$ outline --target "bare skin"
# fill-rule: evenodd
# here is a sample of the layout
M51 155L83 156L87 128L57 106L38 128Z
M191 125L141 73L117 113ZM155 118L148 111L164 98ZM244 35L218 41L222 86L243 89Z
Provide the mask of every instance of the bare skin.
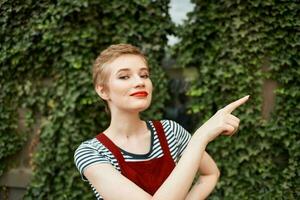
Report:
M232 103L221 109L199 128L194 133L181 158L170 175L153 196L152 196L121 174L110 164L97 164L87 167L84 171L85 176L101 195L106 200L125 200L129 199L146 200L150 199L173 200L182 200L205 199L211 192L214 188L220 175L220 173L214 161L205 151L206 145L220 135L232 136L237 130L240 120L230 113L248 100L249 96L246 96ZM104 132L112 141L122 148L130 152L138 154L142 154L149 151L150 145L150 134L144 122L139 118L139 113L148 107L151 101L151 96L148 98L130 98L131 91L144 90L152 94L152 84L149 78L145 78L143 69L146 67L144 62L139 56L130 56L121 58L115 62L111 63L112 71L108 89L101 86L97 87L97 92L103 99L107 100L111 111L111 124ZM124 68L124 63L129 63L125 68L129 69L128 78L123 83L113 77L114 72L119 70L120 62ZM194 178L198 170L201 174L200 181L190 189Z

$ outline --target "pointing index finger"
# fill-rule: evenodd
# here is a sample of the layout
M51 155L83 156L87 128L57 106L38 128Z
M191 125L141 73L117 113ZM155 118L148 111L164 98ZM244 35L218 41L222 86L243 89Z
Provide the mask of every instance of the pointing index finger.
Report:
M229 104L223 108L224 111L228 113L229 113L233 112L236 108L243 104L248 100L250 95L248 95L235 101Z

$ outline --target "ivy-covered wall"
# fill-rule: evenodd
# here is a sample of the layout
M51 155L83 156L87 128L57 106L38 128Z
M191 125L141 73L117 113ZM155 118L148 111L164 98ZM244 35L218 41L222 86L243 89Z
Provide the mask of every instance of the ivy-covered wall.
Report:
M169 0L159 0L153 1L141 0L127 1L84 0L36 1L26 0L4 1L0 2L1 45L0 58L0 177L13 163L7 162L9 158L21 149L30 134L37 129L39 136L39 144L34 155L32 166L34 174L25 199L89 199L94 198L89 186L81 180L73 162L73 153L80 142L92 137L109 123L103 105L93 90L90 70L93 61L99 52L112 43L128 42L140 47L149 55L152 72L152 78L156 88L153 105L145 115L146 118L160 118L165 108L165 101L168 97L165 76L160 66L167 42L166 35L172 33L173 27L168 12ZM230 102L247 94L251 95L250 100L234 112L241 120L240 132L232 138L221 137L208 146L208 150L216 160L222 172L220 181L210 199L299 199L300 195L300 121L299 62L300 30L300 8L297 1L272 0L260 1L235 1L231 0L215 1L194 0L195 10L191 12L185 24L175 31L182 41L173 49L180 65L197 69L199 76L192 84L188 92L189 100L189 111L193 116L194 128L200 125L216 111ZM275 108L268 119L262 118L262 86L267 79L277 81ZM20 127L20 116L25 125Z
M208 150L216 160L221 170L221 179L210 199L300 199L300 193L300 109L299 105L300 99L299 81L300 67L300 20L299 16L300 8L298 1L235 1L231 0L215 1L194 0L195 8L189 15L184 25L178 28L177 33L181 41L174 49L180 64L186 67L195 67L200 76L193 82L188 92L189 98L189 112L193 114L195 121L201 124L219 109L234 100L250 93L250 100L233 113L241 119L240 130L236 135L230 138L224 137L219 138L208 146ZM262 106L262 89L264 81L270 79L278 83L275 101L276 106L269 119L264 119L261 114Z
M73 162L73 154L78 145L86 139L91 138L106 127L109 118L105 114L103 105L92 87L91 69L92 63L101 50L113 43L129 43L139 46L149 57L155 91L153 98L153 105L144 116L152 119L161 118L164 102L168 97L165 76L160 66L167 40L166 35L172 33L173 26L168 13L168 0L147 1L137 0L125 2L116 0L109 1L101 0L71 0L49 1L13 0L15 1L1 1L0 5L1 41L1 62L0 79L1 91L0 126L1 130L0 141L0 176L8 164L3 160L20 149L32 127L38 120L42 121L38 130L39 136L39 143L33 161L32 167L34 174L25 199L89 199L94 198L89 185L81 180ZM18 129L18 123L19 117L18 110L25 112L25 119L27 126L23 131Z

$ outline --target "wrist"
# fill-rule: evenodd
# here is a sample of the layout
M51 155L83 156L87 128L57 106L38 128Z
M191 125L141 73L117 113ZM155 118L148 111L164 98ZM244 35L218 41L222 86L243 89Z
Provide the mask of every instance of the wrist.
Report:
M205 131L205 129L201 126L202 127L198 128L194 134L194 135L196 139L197 140L201 142L204 142L206 146L210 141L210 140L208 136L207 131Z

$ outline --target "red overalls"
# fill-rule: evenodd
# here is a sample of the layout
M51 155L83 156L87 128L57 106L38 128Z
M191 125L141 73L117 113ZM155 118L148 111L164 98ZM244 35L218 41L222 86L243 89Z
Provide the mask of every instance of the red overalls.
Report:
M132 181L141 188L150 194L153 195L163 183L167 178L174 168L175 167L175 163L171 156L167 141L165 135L162 125L159 121L153 121L153 124L156 130L159 140L161 146L163 151L163 157L153 159L148 161L126 162L123 157L119 148L104 134L99 133L96 137L104 146L110 150L117 160L121 170L121 173L126 177Z

